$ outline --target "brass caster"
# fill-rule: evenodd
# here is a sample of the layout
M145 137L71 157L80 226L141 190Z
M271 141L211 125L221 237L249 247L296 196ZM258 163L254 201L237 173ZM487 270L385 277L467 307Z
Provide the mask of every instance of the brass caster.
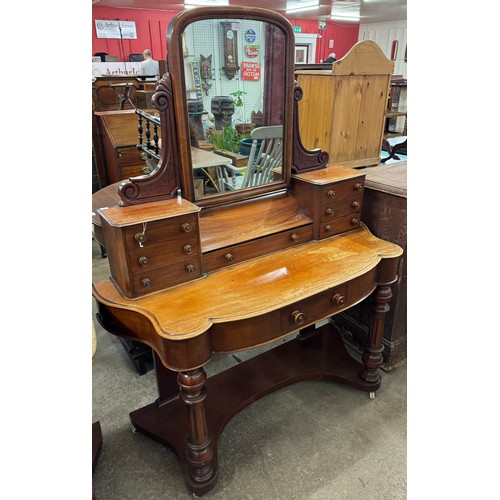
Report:
M376 395L376 392L370 392L369 395L370 399L373 399L371 400L375 399Z

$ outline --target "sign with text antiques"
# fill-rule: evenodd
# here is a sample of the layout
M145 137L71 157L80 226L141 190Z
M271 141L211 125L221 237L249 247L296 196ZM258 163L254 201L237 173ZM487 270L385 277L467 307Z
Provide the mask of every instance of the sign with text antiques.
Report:
M118 39L137 39L136 25L134 21L106 20L95 20L96 34L97 38Z

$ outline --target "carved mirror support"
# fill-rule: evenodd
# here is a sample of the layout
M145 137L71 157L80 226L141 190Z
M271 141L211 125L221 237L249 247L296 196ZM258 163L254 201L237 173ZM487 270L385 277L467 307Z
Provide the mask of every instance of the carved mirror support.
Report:
M291 169L294 174L325 168L328 162L329 154L319 148L313 150L309 150L305 148L301 140L299 132L299 113L298 102L302 99L303 91L301 87L295 84L294 93L294 108L293 131L293 143L292 164Z
M170 75L166 73L162 78L156 88L156 92L152 99L153 106L161 112L161 128L162 144L159 164L153 172L147 175L132 178L119 186L120 204L129 205L161 200L174 197L181 186L179 163L179 157L175 115L173 107L173 99Z

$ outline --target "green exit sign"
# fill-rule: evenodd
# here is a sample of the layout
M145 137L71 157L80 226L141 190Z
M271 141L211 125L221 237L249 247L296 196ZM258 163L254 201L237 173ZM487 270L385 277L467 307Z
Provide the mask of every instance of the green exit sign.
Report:
M301 26L294 26L294 28L293 28L295 33L300 33L301 31Z

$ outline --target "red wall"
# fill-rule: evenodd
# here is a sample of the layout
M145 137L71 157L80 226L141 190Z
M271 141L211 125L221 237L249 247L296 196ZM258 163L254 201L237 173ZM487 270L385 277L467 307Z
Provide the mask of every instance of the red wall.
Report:
M118 18L123 21L135 21L138 39L133 40L123 39L124 56L127 61L130 53L141 53L147 48L151 49L153 58L157 60L166 58L166 31L169 23L178 11L143 10L92 6L92 54L99 52L106 52L110 55L118 56L119 61L123 61L121 43L120 39L97 39L94 19L113 20ZM317 40L316 62L327 58L330 52L335 52L338 60L344 56L347 52L358 40L359 26L339 24L327 21L327 30L318 30L318 22L314 20L289 19L292 25L301 27L301 33L319 34L323 37ZM333 49L328 49L328 42L331 38L335 40Z
M327 58L331 52L335 52L337 60L343 57L354 44L358 42L359 25L353 25L341 24L328 21L326 30L318 30L318 20L309 20L289 19L292 25L301 27L301 33L318 34L322 37L317 39L316 54L316 63ZM334 39L334 49L329 49L328 41Z

